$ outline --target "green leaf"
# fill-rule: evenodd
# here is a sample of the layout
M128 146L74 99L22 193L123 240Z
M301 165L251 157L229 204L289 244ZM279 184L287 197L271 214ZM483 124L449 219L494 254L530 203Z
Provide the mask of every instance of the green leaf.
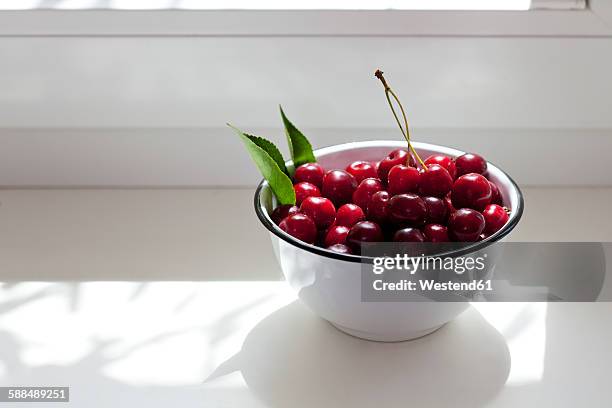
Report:
M282 107L280 107L280 111L289 145L289 147L293 162L296 167L302 164L306 163L317 162L313 152L311 144L301 131L296 128L288 119L284 113Z
M265 139L247 134L229 124L228 124L238 135L243 142L248 152L262 175L268 182L271 188L280 204L295 204L296 200L292 182L286 173L286 169L281 155L279 151L273 143ZM282 168L278 164L282 164Z
M268 153L271 157L285 174L289 175L288 171L285 165L285 161L283 158L281 153L277 147L271 142L264 138L248 134L243 134L247 137L254 143Z

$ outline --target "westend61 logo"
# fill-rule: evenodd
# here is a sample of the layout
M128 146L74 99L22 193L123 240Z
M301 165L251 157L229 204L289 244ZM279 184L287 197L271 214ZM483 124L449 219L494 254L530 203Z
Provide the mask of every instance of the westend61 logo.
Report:
M413 275L418 271L452 271L459 275L466 273L464 272L483 271L486 267L485 261L487 254L476 257L435 257L422 255L416 257L405 254L398 254L394 257L374 257L372 273L379 275L387 271L405 271Z

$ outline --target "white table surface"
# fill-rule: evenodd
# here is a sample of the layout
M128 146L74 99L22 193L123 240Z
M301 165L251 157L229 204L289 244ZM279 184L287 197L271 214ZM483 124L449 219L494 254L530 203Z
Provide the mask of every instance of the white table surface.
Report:
M0 344L0 385L54 385L71 387L71 404L49 404L43 406L108 407L390 407L577 407L609 407L612 403L612 303L478 303L436 333L411 342L389 344L368 342L342 334L305 308L281 279L265 233L251 211L250 190L0 190L0 282ZM525 188L527 210L513 240L612 241L612 219L607 216L612 198L612 189L543 189ZM14 407L41 406L21 402Z

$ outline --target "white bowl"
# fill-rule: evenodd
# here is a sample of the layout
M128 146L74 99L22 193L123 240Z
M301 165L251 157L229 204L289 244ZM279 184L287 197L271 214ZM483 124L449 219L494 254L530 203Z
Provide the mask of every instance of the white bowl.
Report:
M400 341L412 339L431 333L463 312L468 306L467 302L362 302L361 279L362 265L368 261L366 257L337 253L300 241L281 230L269 217L276 203L268 184L264 179L255 192L255 210L260 220L270 232L274 250L282 270L288 282L305 304L318 315L327 320L340 330L357 337L379 341ZM314 151L318 161L325 169L343 169L354 160L377 161L394 149L407 147L402 141L369 141L343 144L324 148ZM523 199L519 188L509 176L493 164L488 163L488 176L499 188L505 205L512 209L509 221L502 229L486 239L469 246L470 252L479 250L504 237L516 226L523 212ZM424 143L412 143L422 157L437 153L455 157L465 153L455 149Z

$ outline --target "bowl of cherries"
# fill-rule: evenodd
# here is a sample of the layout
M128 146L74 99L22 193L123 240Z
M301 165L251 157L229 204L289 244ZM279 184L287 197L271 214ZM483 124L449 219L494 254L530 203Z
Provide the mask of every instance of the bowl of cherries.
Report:
M283 232L303 242L337 253L360 255L362 244L366 242L474 242L486 240L507 225L511 214L510 206L505 206L499 184L505 187L502 180L491 181L490 169L496 171L480 155L469 153L462 153L455 157L448 155L449 150L435 145L415 143L417 149L428 155L424 162L428 170L423 171L410 164L408 151L400 146L386 153L377 160L368 160L382 148L393 146L394 142L381 141L349 144L331 147L336 153L345 152L352 155L355 150L360 150L361 157L340 168L334 168L336 161L327 155L329 148L316 152L323 163L306 163L296 168L293 179L296 198L296 205L279 205L273 209L270 218ZM329 160L331 171L323 167Z
M372 263L362 252L363 244L382 242L423 243L463 242L462 253L478 250L502 239L510 233L520 220L523 209L523 199L519 187L504 171L477 154L426 143L380 140L348 143L312 150L306 139L282 114L293 160L280 163L279 153L260 138L240 133L264 178L255 192L254 203L257 216L272 238L274 251L287 281L297 292L300 299L317 314L341 330L357 337L382 341L400 341L419 337L432 332L454 318L468 307L468 302L362 302L361 275L364 266Z

